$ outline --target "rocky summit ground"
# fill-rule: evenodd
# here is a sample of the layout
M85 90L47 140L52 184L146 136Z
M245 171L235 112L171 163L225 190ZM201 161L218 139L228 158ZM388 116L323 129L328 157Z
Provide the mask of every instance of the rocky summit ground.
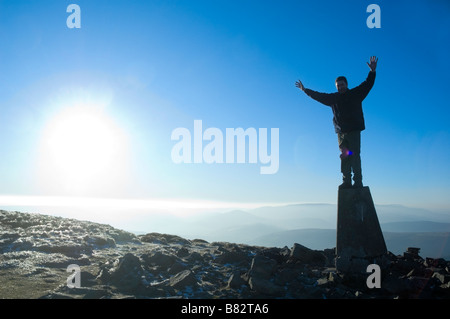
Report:
M381 288L369 288L366 282L369 274L350 275L337 273L334 267L334 249L312 250L299 244L284 248L262 247L223 242L208 242L200 239L188 240L174 235L151 233L140 236L102 224L37 214L0 211L0 298L43 298L47 299L62 298L88 299L111 298L154 298L233 299L237 298L318 299L384 299L407 298L446 299L450 298L450 262L442 259L423 258L414 250L399 256L388 254L390 264L381 275ZM68 271L69 265L77 265L78 270Z

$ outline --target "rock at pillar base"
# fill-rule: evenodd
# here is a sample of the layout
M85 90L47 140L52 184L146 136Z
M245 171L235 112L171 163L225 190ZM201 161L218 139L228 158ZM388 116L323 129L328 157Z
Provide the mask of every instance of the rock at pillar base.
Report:
M377 216L374 204L371 196L369 187L365 187L356 189L338 189L338 196L337 236L336 251L336 267L337 271L345 273L367 273L367 266L371 264L376 264L382 268L385 268L388 262L386 257L387 249Z

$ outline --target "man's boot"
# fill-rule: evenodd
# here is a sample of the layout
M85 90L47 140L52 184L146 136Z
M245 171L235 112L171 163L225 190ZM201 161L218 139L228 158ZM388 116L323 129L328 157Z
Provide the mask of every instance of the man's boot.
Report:
M353 187L354 188L363 188L363 184L362 181L356 181L358 182L354 182Z
M339 189L345 189L352 188L351 179L350 177L346 176L344 176L343 179L343 183L339 185Z
M360 176L356 176L356 179L354 175L354 179L353 188L363 188L362 177Z

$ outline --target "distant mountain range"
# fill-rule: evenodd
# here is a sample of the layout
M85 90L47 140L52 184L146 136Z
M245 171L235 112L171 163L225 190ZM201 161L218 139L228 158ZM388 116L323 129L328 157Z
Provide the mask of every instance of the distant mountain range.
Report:
M438 222L427 221L423 221L396 222L394 222L381 224L383 231L388 232L450 232L450 223Z
M444 258L448 260L450 257L450 232L383 232L385 240L388 250L395 254L402 254L409 247L421 247L420 254L423 257ZM331 248L335 247L336 241L336 230L332 229L300 229L274 233L259 237L249 241L249 244L278 247L289 246L289 243L297 242L313 249L321 250L327 248Z
M328 204L299 204L276 207L263 207L246 211L236 210L224 213L211 213L193 217L176 219L168 215L166 222L155 218L147 223L155 226L151 229L147 229L141 233L152 231L175 234L190 239L199 238L211 241L222 241L265 246L282 247L286 246L291 247L295 242L317 250L335 247L336 239L336 205ZM423 257L450 257L450 215L435 212L423 209L411 208L399 205L376 205L377 213L388 249L395 254L402 254L409 247L420 247ZM158 217L164 219L162 215Z
M337 211L336 204L295 204L280 206L267 206L254 209L202 213L183 215L181 211L177 214L161 209L112 208L106 213L97 213L96 206L85 211L79 209L41 208L35 211L53 214L63 217L108 224L114 227L132 232L138 235L153 232L177 235L189 239L203 239L211 242L218 241L277 247L291 247L295 242L311 248L320 250L328 248L334 248L336 244ZM450 213L441 213L430 210L396 205L376 205L377 215L384 235L388 250L396 254L402 254L408 247L415 246L421 248L421 257L442 257L450 260L449 236L450 232Z

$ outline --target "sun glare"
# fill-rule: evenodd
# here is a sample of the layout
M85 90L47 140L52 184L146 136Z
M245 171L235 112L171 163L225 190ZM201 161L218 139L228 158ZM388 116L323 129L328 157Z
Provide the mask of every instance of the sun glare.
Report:
M117 180L118 174L124 170L124 158L126 154L124 138L124 134L110 116L106 114L104 110L87 105L79 105L65 108L50 121L45 130L41 150L41 168L42 178L46 183L53 182L55 187L63 187L65 191L86 192L90 190L93 191L97 188L108 188L113 180Z

